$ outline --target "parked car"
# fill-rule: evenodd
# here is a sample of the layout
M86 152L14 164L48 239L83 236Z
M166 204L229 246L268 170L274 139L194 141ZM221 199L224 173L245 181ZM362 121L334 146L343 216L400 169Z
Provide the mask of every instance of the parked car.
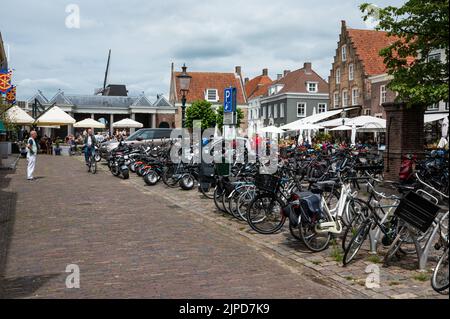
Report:
M125 141L126 144L131 145L136 145L148 143L152 142L156 146L162 144L164 140L169 139L173 129L167 128L145 128L137 131L128 137ZM116 148L119 144L119 142L108 141L101 144L99 151L102 158L106 159L109 152Z

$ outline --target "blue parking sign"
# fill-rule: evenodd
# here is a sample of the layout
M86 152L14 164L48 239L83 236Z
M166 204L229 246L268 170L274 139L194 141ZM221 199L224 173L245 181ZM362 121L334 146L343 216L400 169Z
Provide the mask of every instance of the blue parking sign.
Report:
M231 87L224 90L224 112L229 113L233 112L235 111L236 97L236 89L232 87Z

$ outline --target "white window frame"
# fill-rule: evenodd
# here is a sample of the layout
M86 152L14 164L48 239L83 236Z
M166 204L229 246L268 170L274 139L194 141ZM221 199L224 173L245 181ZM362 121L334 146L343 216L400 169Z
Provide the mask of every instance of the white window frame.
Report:
M333 95L333 106L334 108L338 108L339 106L339 92L334 92Z
M341 76L341 72L340 68L337 68L335 72L335 78L336 84L340 84Z
M445 110L449 110L449 103L448 102L444 102L445 106Z
M374 117L378 118L382 118L383 117L383 113L376 113L375 112Z
M211 102L217 102L219 101L219 97L218 90L216 89L208 88L207 90L206 88L205 95L205 100ZM209 99L209 95L210 91L214 91L215 93L215 99Z
M342 107L347 107L348 105L348 90L346 89L344 90L342 90Z
M263 106L262 109L262 118L265 119L267 118L267 106Z
M278 104L274 104L274 109L273 111L275 120L277 117L278 119Z
M352 105L358 105L359 95L359 88L352 88ZM355 93L356 91L356 95Z
M302 118L306 117L306 113L307 103L305 102L297 102L297 117ZM302 106L303 106L303 111L301 115L299 112L299 107Z
M350 81L354 80L354 64L352 63L350 63L348 68L349 72L349 79Z
M363 111L363 115L370 116L371 114L371 109L364 109Z
M316 93L318 92L318 88L319 84L320 83L316 82L309 81L306 83L307 87L307 92L312 93ZM314 90L310 90L310 85L311 85L313 84L315 85L315 89Z
M342 61L346 61L347 60L347 56L346 45L344 45L341 47L341 51Z
M318 103L317 109L318 113L323 113L327 112L327 103ZM323 109L321 112L321 107L323 107Z
M272 105L268 105L267 108L268 106L268 117L269 119L272 118Z
M284 107L284 103L281 103L280 106L280 118L284 118L285 116Z
M439 103L436 103L432 104L428 106L428 110L439 110Z
M381 85L380 88L380 106L383 103L385 103L387 99L387 92L386 85Z

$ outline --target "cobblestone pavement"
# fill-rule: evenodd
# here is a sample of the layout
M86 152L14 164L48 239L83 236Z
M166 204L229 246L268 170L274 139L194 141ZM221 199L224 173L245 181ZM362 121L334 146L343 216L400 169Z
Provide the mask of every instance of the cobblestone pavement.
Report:
M330 246L328 250L318 253L312 253L297 240L293 238L288 229L288 221L280 233L272 235L263 235L253 232L245 222L236 220L226 214L218 213L212 200L207 199L196 191L184 191L180 189L169 189L162 183L155 186L145 186L143 179L132 174L128 183L132 183L136 189L151 196L158 195L162 196L179 207L192 213L202 220L209 220L228 230L235 237L245 237L260 248L266 248L272 251L279 260L289 260L295 263L297 269L309 269L315 272L317 277L326 284L341 287L344 297L356 293L365 298L391 299L432 298L448 299L448 295L440 295L431 288L430 279L434 265L436 265L440 253L432 249L426 271L417 271L418 263L416 254L404 256L388 267L383 267L383 256L387 249L378 248L378 255L370 255L368 244L362 247L357 259L346 267L342 266L343 253L340 247L340 242ZM380 288L366 288L366 281L374 277L369 275L376 272L379 270Z
M0 171L0 297L7 298L274 298L359 298L372 295L359 285L342 284L341 276L336 275L337 268L326 257L301 253L296 243L290 241L286 234L262 237L247 231L247 227L214 213L211 201L201 199L197 193L166 189L162 186L145 187L143 181L135 176L126 181L114 177L103 169L95 176L87 173L80 158L42 156L37 159L37 180L28 183L25 178L25 160L20 160L16 171ZM66 289L66 267L69 263L78 265L81 273L79 289ZM404 285L401 281L394 293L405 296Z

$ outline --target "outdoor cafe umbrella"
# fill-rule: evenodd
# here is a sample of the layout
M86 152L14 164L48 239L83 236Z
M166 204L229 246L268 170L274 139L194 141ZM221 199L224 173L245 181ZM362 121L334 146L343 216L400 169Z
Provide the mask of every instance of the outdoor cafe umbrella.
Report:
M448 117L445 117L442 124L442 136L438 145L439 148L444 148L448 143L447 139L448 133L448 128L449 124Z
M351 130L351 145L355 145L356 143L356 126L357 125L353 124Z
M347 131L352 130L352 127L346 125L342 125L337 127L336 127L332 129L329 130L331 131Z
M278 127L274 126L267 126L269 127L265 127L259 130L260 133L269 133L284 134L285 132L285 131Z
M28 114L18 106L13 106L6 111L6 117L8 121L9 122L13 124L24 125L29 125L33 124L35 120Z
M113 128L142 128L143 126L143 124L133 120L127 118L114 123L112 125Z
M74 124L74 127L77 128L101 128L101 129L105 128L105 124L102 123L95 120L91 118L87 118Z
M57 106L53 106L39 117L37 118L35 122L36 126L40 127L44 127L64 125L74 124L77 121Z

